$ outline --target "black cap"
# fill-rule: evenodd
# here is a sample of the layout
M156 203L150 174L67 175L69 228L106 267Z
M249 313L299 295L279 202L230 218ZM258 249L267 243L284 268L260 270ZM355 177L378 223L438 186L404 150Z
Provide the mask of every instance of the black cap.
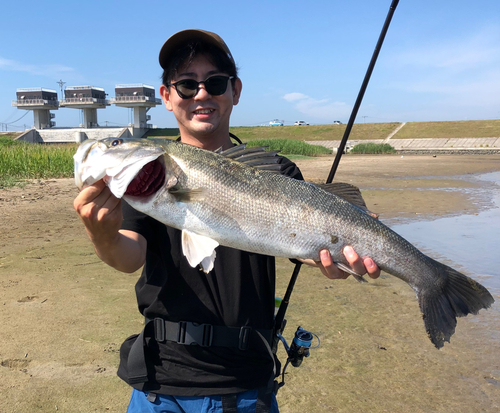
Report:
M214 45L223 51L228 57L235 67L235 63L229 48L220 36L212 32L198 29L188 29L176 33L166 40L160 51L159 58L160 66L164 69L168 66L168 62L172 55L176 53L181 46L192 40L199 40Z

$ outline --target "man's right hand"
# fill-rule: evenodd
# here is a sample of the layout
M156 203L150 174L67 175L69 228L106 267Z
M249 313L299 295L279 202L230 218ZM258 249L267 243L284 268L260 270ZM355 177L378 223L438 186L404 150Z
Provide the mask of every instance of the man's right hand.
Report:
M101 179L92 185L83 188L74 201L73 206L84 224L88 235L94 246L96 252L103 262L120 271L130 273L135 271L141 267L145 261L147 242L143 236L135 232L127 230L120 230L123 219L121 200L114 196Z
M94 245L103 247L116 241L123 218L120 199L116 198L102 180L83 188L80 193L75 199L73 205L77 213L83 222L90 238Z

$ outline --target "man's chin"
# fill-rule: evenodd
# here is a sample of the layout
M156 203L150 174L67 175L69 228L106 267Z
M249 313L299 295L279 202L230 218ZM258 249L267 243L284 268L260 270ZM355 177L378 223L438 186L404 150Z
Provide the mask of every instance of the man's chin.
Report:
M211 134L215 132L219 129L219 124L212 123L207 121L208 122L195 122L197 123L193 125L192 131L199 134L207 135Z

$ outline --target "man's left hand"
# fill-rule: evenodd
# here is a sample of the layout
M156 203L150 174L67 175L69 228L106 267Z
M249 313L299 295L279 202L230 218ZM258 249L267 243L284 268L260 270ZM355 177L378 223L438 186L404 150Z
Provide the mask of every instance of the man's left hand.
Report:
M368 274L371 278L375 279L380 276L380 270L373 260L369 257L360 257L351 246L346 246L343 251L345 257L353 271L359 275ZM308 260L300 260L305 264L318 267L325 276L331 279L346 279L350 274L339 269L334 263L328 250L324 249L320 251L320 261Z

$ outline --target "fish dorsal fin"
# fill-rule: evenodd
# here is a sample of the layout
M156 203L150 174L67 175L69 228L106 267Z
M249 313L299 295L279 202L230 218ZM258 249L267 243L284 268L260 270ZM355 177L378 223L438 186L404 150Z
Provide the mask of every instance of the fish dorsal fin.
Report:
M200 263L204 272L208 274L213 268L216 255L215 249L219 244L218 242L208 237L191 232L187 230L182 230L182 245L183 253L191 266L194 268Z
M238 157L241 152L246 150L246 144L242 144L240 145L232 146L232 147L228 149L223 151L219 148L216 152L226 157L231 158Z
M268 151L266 147L256 147L248 148L245 143L230 148L224 151L216 151L221 155L252 167L273 172L281 172L281 164L278 163L280 159L277 155L279 151Z
M326 191L334 194L344 199L352 204L356 206L374 218L378 218L378 214L373 212L369 211L358 187L347 183L335 182L336 183L320 184L315 184L320 188Z

